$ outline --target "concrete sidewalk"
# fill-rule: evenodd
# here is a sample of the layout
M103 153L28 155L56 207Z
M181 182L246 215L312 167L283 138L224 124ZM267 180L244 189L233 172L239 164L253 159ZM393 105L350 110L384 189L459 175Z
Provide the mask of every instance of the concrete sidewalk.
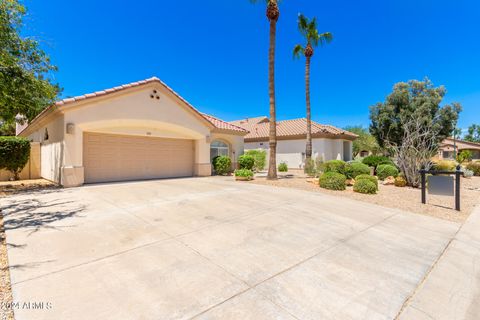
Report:
M459 231L423 283L417 290L401 314L399 319L432 320L475 320L480 319L480 206L477 206L472 214Z

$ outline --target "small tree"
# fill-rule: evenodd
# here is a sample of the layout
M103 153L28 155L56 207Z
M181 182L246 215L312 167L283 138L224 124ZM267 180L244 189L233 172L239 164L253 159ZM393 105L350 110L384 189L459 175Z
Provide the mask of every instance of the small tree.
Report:
M19 180L19 174L28 162L30 155L30 143L27 139L19 137L0 137L0 169L5 169L11 172L14 176L14 180Z
M480 125L474 124L472 124L468 129L468 131L464 138L464 140L471 142L480 142Z
M353 141L353 156L356 157L360 152L364 151L368 151L375 155L380 153L380 148L374 136L369 133L368 129L364 128L361 126L349 126L344 128L345 130L354 133L359 137Z

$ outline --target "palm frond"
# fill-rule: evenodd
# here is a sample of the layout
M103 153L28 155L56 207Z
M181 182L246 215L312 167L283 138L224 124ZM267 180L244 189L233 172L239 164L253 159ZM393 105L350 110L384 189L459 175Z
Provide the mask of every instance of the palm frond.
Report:
M305 50L304 47L299 44L297 44L294 48L293 53L293 57L296 58L300 58L301 55L303 55Z

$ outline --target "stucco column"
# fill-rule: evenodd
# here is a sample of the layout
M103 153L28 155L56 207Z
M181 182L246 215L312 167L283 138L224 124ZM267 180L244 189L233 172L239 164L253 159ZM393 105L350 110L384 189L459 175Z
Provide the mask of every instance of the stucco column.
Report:
M205 138L195 140L195 152L194 175L196 176L210 176L211 174L210 151L210 138L205 137Z
M64 149L64 155L63 164L61 167L61 184L65 187L73 187L82 185L84 182L83 151L83 132L76 124L65 122Z

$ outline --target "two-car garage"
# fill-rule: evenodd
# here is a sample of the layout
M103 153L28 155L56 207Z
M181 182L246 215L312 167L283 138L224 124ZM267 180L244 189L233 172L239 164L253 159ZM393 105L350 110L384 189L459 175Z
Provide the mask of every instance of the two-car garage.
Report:
M149 137L85 132L83 137L84 145L83 153L84 161L85 183L107 182L133 180L194 176L194 145L193 140L183 139L173 139Z

